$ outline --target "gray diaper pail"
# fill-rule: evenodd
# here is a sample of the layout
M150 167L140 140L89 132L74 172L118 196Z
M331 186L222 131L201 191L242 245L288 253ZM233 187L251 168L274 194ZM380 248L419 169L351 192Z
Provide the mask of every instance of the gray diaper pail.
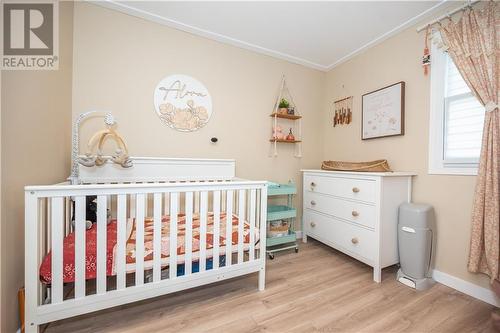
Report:
M400 205L399 209L398 224L398 243L400 262L400 268L397 274L397 280L402 283L417 290L424 290L430 287L434 282L430 276L431 272L430 268L433 244L434 210L432 206L424 204L405 203Z

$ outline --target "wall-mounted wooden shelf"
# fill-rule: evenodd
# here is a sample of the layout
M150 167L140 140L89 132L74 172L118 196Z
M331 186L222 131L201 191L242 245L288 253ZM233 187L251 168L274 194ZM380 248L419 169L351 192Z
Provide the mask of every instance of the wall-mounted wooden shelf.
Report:
M274 117L285 119L295 120L300 119L303 117L299 115L282 114L276 113L274 113L269 116Z
M302 132L301 130L302 116L297 106L294 102L286 83L285 77L283 74L281 81L281 85L272 113L270 114L272 135L270 140L270 156L278 157L278 143L282 143L293 144L294 148L294 156L298 158L302 157ZM279 107L283 101L283 106L287 106L287 112L293 110L294 114L280 113L281 108ZM293 136L294 140L285 140L287 134ZM285 136L277 134L276 130ZM284 138L282 139L276 139L276 137Z
M299 143L302 141L300 140L294 140L278 139L272 139L268 140L271 142L284 143Z

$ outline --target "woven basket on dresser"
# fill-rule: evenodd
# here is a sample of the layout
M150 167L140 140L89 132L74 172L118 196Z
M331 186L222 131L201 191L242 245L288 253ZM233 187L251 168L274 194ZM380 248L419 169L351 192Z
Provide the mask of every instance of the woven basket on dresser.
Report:
M369 172L392 172L386 159L367 162L355 162L333 161L323 161L322 164L321 169L325 170L340 171L346 171Z

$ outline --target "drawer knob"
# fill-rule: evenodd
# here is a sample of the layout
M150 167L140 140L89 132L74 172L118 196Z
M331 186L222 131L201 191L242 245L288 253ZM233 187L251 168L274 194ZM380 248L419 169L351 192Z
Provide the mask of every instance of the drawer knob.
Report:
M310 226L313 227L317 226L316 225L315 222L310 222Z
M353 187L352 190L353 193L357 193L360 192L360 189L356 187Z
M351 241L353 244L358 244L359 240L356 238L352 238Z
M355 217L359 216L359 213L356 211L352 211L352 216Z
M311 206L315 206L316 204L317 203L313 200L310 202Z
M310 184L311 189L315 189L314 188L316 185L316 183L312 182Z

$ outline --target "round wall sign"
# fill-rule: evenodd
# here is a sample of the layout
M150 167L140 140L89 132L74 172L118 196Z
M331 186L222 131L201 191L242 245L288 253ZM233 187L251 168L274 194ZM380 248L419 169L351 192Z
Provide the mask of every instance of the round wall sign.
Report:
M212 113L212 102L210 94L204 85L197 80L189 76L183 75L171 75L162 79L156 87L154 93L154 103L157 114L163 122L172 128L181 131L194 131L200 129L208 123Z

